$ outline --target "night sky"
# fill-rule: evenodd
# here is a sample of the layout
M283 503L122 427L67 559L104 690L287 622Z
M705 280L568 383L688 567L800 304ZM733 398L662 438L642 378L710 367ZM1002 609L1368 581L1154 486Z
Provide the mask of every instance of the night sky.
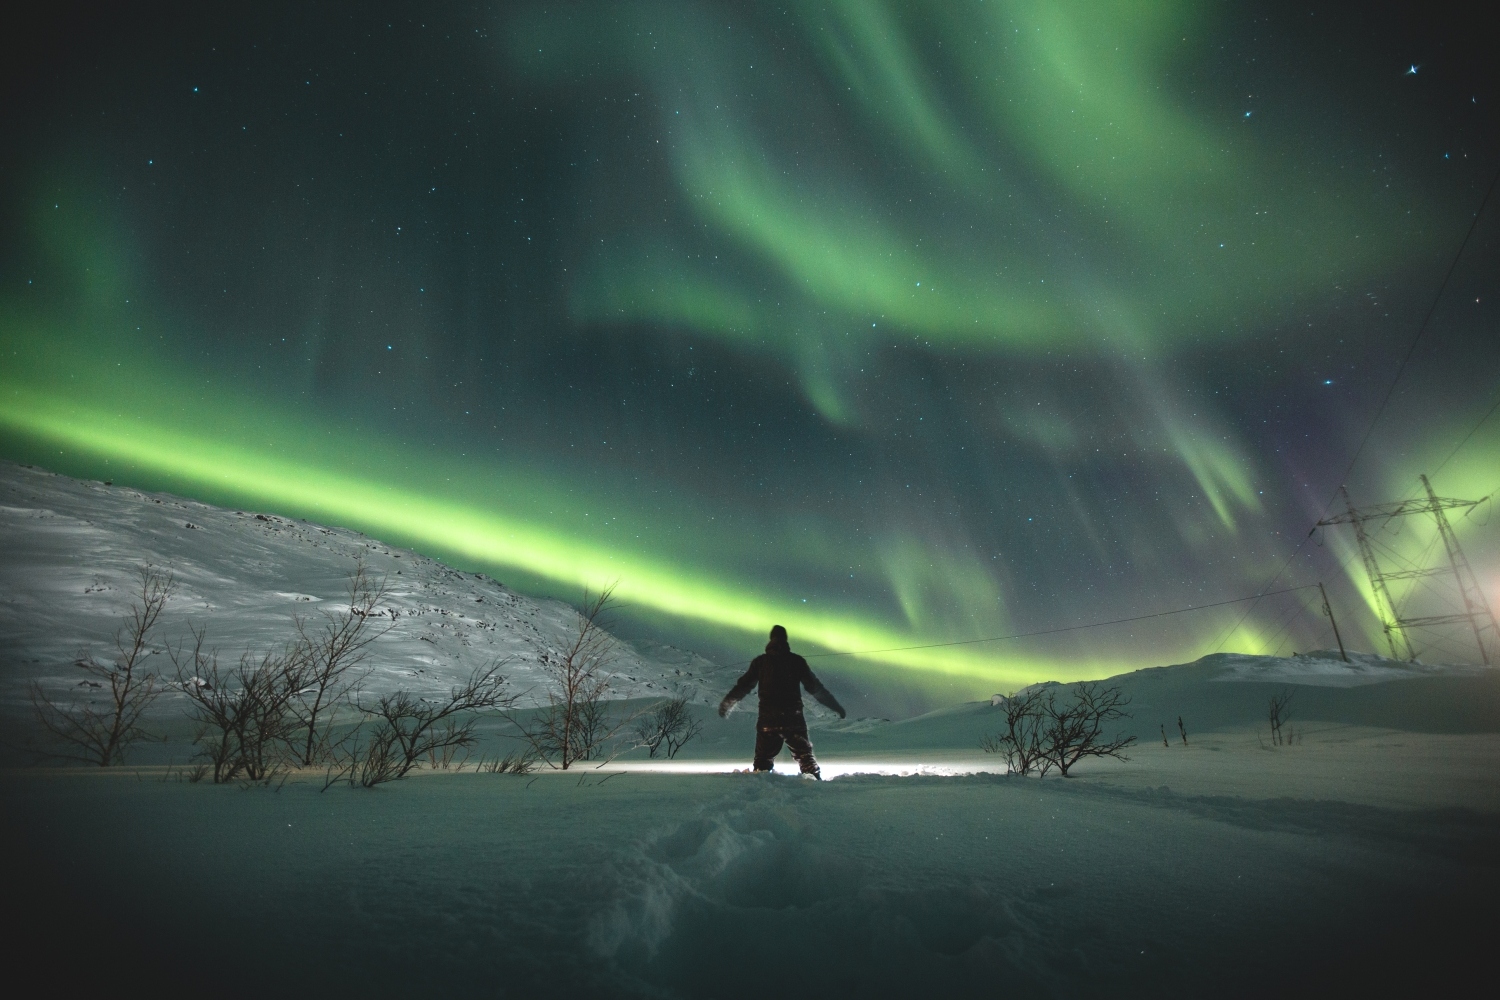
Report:
M1487 36L1461 6L1001 2L607 3L193 5L50 8L49 20L8 21L0 157L0 456L78 475L355 527L535 593L577 600L583 588L617 583L625 631L732 659L754 654L774 621L808 654L953 642L1148 614L1324 581L1352 646L1385 649L1350 536L1307 531L1324 512L1390 389L1396 388L1346 481L1360 504L1409 496L1426 470L1441 494L1475 499L1500 487L1500 414L1467 436L1500 397L1500 195L1481 215L1421 338L1412 346L1500 165L1500 89ZM1051 636L812 661L846 686L940 702L1047 677L1084 678L1227 650L1286 653L1333 645L1315 589L1218 609ZM1482 585L1500 594L1500 528L1483 507L1459 525ZM1431 528L1414 521L1381 537L1393 560L1430 557ZM1460 633L1418 643L1434 659L1473 658Z

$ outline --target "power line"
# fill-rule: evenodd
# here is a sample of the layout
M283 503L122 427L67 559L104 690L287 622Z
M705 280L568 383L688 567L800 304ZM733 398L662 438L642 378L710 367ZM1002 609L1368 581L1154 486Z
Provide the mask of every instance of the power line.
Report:
M1500 170L1498 168L1462 241L1449 266L1430 306L1396 372L1394 377L1334 492L1324 506L1322 513L1326 514L1341 487L1346 483L1387 407L1406 368L1434 315L1461 258L1500 180ZM1294 549L1265 587L1267 591L1276 584L1317 528L1315 524ZM1238 622L1221 638L1213 652L1218 652L1231 636L1241 628L1256 606L1252 604ZM1267 592L1258 596L1270 596Z
M1430 475L1435 476L1468 442L1473 436L1489 419L1500 407L1500 397L1495 402L1479 421L1474 425L1459 443Z
M1477 421L1437 467L1427 474L1434 478L1462 449L1474 435L1500 407L1500 397L1495 402L1483 416ZM1421 489L1411 489L1397 502L1403 502L1416 497ZM1495 492L1491 490L1486 497Z
M1500 181L1500 170L1497 171L1444 277L1430 306L1383 399L1352 458L1339 484L1346 483L1391 399L1408 364L1441 302L1446 289L1488 203ZM1333 502L1331 497L1324 510Z
M1266 590L1250 600L1258 602L1261 597L1270 596L1269 588L1277 582L1311 536L1316 530L1316 524L1298 544L1266 586ZM1255 606L1253 603L1241 618L1219 641L1214 648L1213 652L1217 653L1233 634L1240 629L1253 611Z
M975 644L1061 633L1169 616L1256 600L1266 597L1309 589L1318 585L1311 584L1236 599L1186 607L1167 611L1106 621L977 639L868 650L831 652L807 654L806 658L838 656L854 656Z
M1282 646L1290 639L1289 631L1293 622L1303 613L1310 610L1305 604L1300 602L1294 604L1284 613L1278 628L1266 642L1263 648L1271 648L1271 656L1278 656ZM1275 647L1270 647L1270 643L1273 639L1276 643Z
M1260 593L1247 597L1138 616L1073 626L976 639L857 651L842 651L808 654L807 658L868 655L975 644L1062 633L1175 615L1205 609L1248 602L1252 605L1241 618L1223 637L1215 647L1215 653L1241 628L1262 598L1311 589L1316 583L1270 591L1318 527L1314 525L1299 543ZM1500 181L1500 170L1497 170L1468 230L1447 270L1434 299L1350 462L1339 482L1341 486L1352 472L1390 401L1408 364L1438 308L1446 289L1488 203ZM1500 406L1499 399L1437 468L1446 465ZM1336 490L1323 507L1324 514L1338 494Z

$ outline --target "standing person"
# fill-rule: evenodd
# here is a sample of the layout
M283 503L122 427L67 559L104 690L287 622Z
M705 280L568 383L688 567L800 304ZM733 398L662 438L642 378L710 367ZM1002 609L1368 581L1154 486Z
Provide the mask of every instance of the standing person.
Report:
M787 633L783 626L774 625L764 654L757 657L720 704L719 713L721 717L759 685L759 708L753 766L756 771L771 771L784 742L798 762L803 775L822 779L807 731L799 687L804 687L818 701L844 718L846 711L813 674L804 658L790 651Z

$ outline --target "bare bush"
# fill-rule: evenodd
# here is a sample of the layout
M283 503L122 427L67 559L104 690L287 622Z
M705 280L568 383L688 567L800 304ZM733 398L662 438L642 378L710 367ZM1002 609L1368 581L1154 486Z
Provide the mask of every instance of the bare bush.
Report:
M1293 699L1294 692L1288 688L1284 688L1270 697L1268 713L1273 746L1283 745L1289 741L1283 736L1282 728L1284 723L1290 719L1290 705Z
M530 746L518 751L506 754L502 757L497 755L492 761L481 757L475 771L491 774L510 774L521 775L528 774L536 769L538 759Z
M1107 724L1129 717L1123 708L1129 704L1129 699L1118 686L1102 687L1097 682L1085 682L1074 686L1072 703L1060 707L1050 693L1043 709L1044 720L1041 741L1043 759L1067 777L1071 768L1084 758L1112 758L1128 760L1122 751L1135 742L1135 736L1106 736L1104 730Z
M604 626L611 605L613 588L608 588L592 598L585 591L583 607L579 608L574 636L568 647L555 657L544 657L541 665L551 684L547 693L548 705L524 717L512 713L506 717L520 730L520 736L549 767L565 770L575 764L604 756L607 744L630 719L611 723L607 697L611 680L606 668L614 652L614 641Z
M480 712L511 707L516 699L505 691L506 682L498 663L475 671L464 684L452 688L446 700L428 701L401 690L383 697L373 706L361 710L374 721L368 736L355 735L351 750L336 756L325 787L346 776L350 784L368 788L405 777L426 759L435 766L446 766L457 751L470 749L477 741L475 730Z
M1043 753L1042 740L1044 711L1047 697L1041 689L1034 688L1005 695L998 703L1005 715L1005 727L1001 732L982 738L979 745L984 752L1003 754L1009 772L1028 775L1034 770L1042 769L1043 776L1051 765Z
M296 759L290 747L298 726L291 706L305 676L305 661L298 646L256 657L247 650L233 669L221 670L216 651L205 649L205 633L193 631L194 647L186 655L180 648L172 651L179 686L190 701L190 715L198 725L195 741L211 768L215 784L238 780L256 783L267 783Z
M149 639L176 587L173 575L145 565L139 569L139 583L131 609L114 640L119 656L112 664L99 664L88 650L80 651L76 663L86 674L78 686L89 700L64 702L49 697L39 683L31 681L28 691L35 715L44 730L59 743L62 749L46 752L50 756L81 761L102 767L121 763L130 745L148 736L139 724L143 714L164 691L159 676L144 664L149 653Z
M659 703L637 721L634 732L638 745L648 748L650 758L654 758L664 748L668 759L674 759L677 752L702 732L702 723L692 715L686 698L680 697Z
M348 749L335 748L333 760L328 767L323 790L346 778L351 786L370 788L403 777L399 764L399 756L395 749L395 734L390 728L378 727L367 735L362 727L353 731Z
M306 767L330 759L333 747L331 728L338 706L347 702L364 677L354 672L364 661L368 646L395 627L381 622L376 608L389 594L387 580L372 577L360 560L348 579L348 609L324 613L320 624L314 626L304 617L295 618L295 628L304 659L302 685L290 706L299 730L293 749L296 762Z

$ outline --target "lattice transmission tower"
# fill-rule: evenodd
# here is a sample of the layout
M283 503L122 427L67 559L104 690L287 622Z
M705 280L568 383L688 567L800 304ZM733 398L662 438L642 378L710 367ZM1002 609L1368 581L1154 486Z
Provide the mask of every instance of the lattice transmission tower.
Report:
M1485 501L1439 497L1435 494L1425 474L1421 479L1426 497L1355 509L1345 487L1340 488L1348 512L1319 521L1318 527L1347 524L1353 528L1360 554L1372 588L1376 609L1393 658L1400 658L1398 639L1409 660L1416 659L1408 629L1467 623L1471 627L1482 661L1491 665L1491 650L1500 656L1500 628L1450 524L1446 512L1455 509L1470 509ZM1418 514L1430 515L1434 520L1448 557L1448 566L1422 567L1386 572L1379 565L1367 526L1371 522L1387 522L1392 519ZM1402 617L1390 593L1388 581L1412 580L1449 573L1457 580L1463 611L1450 614Z

